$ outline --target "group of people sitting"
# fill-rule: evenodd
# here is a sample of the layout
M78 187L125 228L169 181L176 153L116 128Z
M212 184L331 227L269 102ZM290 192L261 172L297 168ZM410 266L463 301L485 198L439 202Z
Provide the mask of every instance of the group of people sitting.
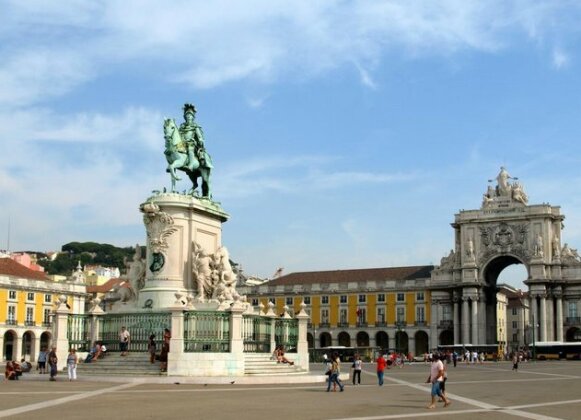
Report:
M20 376L24 373L30 372L32 369L32 364L22 359L20 363L13 361L8 361L6 365L5 372L5 380L18 380Z
M284 346L282 345L278 345L275 349L273 353L272 359L277 361L277 363L283 363L291 365L291 366L295 364L284 356Z
M97 360L104 357L107 351L107 350L106 346L101 342L103 341L97 341L90 350L87 356L84 361L84 363L98 362L97 361Z

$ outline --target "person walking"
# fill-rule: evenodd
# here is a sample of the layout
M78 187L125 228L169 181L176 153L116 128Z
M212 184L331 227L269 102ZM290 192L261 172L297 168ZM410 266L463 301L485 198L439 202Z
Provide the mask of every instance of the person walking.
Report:
M56 350L57 350L56 346L53 346L50 353L48 355L48 362L50 370L50 381L56 381L58 358L56 354Z
M46 366L48 351L47 353L46 348L43 347L39 353L38 359L37 364L38 362L38 366L39 374L45 374L46 372Z
M518 352L514 352L512 359L513 364L512 371L516 371L518 374L518 370L519 358Z
M448 407L451 403L444 393L442 393L441 384L444 379L444 366L441 360L439 355L435 353L433 356L433 360L430 369L430 374L426 382L432 384L431 395L431 403L426 407L429 409L435 408L436 400L437 396L441 398L444 403L444 407Z
M383 354L380 353L380 354L376 361L377 367L376 371L377 369L378 385L382 386L384 382L384 373L386 366L386 360Z
M76 369L77 367L78 360L75 349L70 349L70 351L67 357L67 363L68 377L69 381L72 381L77 379Z
M337 384L340 388L340 392L344 392L344 386L340 380L339 376L340 374L340 365L339 354L335 352L330 359L332 359L331 372L327 388L327 392L330 392L331 383Z
M125 326L122 326L119 335L119 337L121 356L126 356L128 353L128 348L130 341L130 334L128 330L127 330Z
M356 384L360 385L361 384L361 380L362 362L360 357L358 353L354 356L353 369L353 376L352 381L353 385L357 385Z

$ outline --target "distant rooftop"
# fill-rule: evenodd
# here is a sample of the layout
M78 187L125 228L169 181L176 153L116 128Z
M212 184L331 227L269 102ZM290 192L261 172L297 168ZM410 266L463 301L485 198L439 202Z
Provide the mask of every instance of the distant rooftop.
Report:
M50 281L47 277L46 273L38 271L32 270L17 262L8 257L0 258L0 275L12 276L21 278Z
M304 284L327 283L338 283L395 280L409 280L430 278L431 272L434 268L433 264L425 266L394 267L378 268L337 270L327 271L298 272L288 274L264 283L268 285L287 285Z

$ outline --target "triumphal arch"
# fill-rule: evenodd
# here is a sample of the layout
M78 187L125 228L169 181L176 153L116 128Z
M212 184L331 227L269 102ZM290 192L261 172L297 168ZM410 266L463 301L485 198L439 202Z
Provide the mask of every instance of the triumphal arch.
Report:
M526 268L529 305L527 325L533 328L538 341L570 341L570 318L576 318L576 306L581 297L581 260L576 250L561 242L561 235L565 216L561 214L560 207L547 204L531 204L520 182L502 166L495 180L490 180L479 210L460 210L452 224L455 234L455 246L431 274L432 306L431 336L433 345L440 344L457 344L496 344L498 340L500 326L497 310L497 279L502 270L513 264L523 264ZM448 326L449 332L447 343L442 343L440 330L441 326Z

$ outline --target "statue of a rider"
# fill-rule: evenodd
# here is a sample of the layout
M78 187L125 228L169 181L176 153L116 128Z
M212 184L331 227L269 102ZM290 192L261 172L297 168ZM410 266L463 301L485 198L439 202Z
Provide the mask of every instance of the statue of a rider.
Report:
M199 166L206 168L213 168L211 158L205 148L202 128L195 122L196 109L193 104L186 103L183 108L185 122L180 125L179 130L182 140L186 146L188 158L187 168L191 171L197 168L196 161L199 162Z

